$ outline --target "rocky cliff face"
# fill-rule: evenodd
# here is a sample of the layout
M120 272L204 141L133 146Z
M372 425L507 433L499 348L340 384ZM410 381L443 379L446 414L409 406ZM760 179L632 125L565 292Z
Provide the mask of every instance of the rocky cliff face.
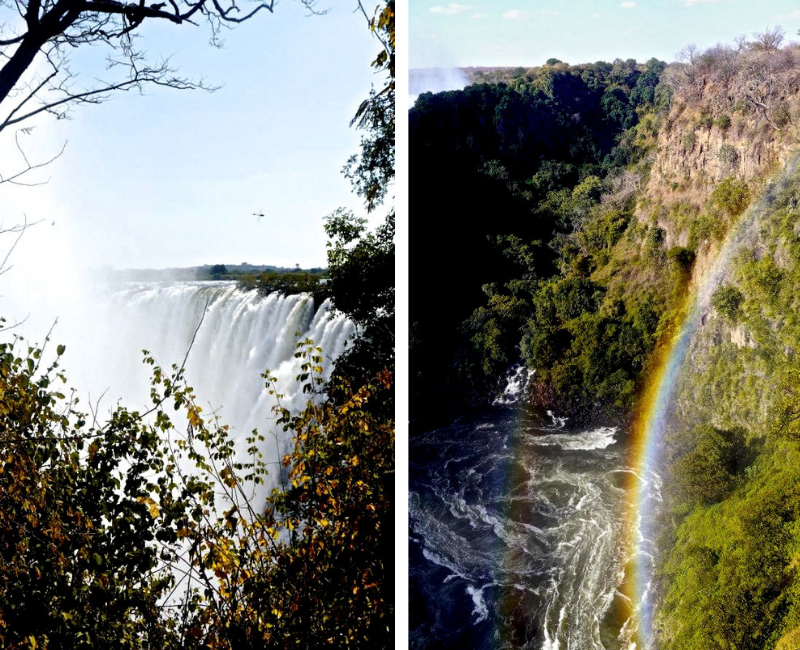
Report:
M674 94L669 112L662 119L650 174L637 209L637 218L646 223L655 221L664 232L665 247L690 246L696 255L692 271L692 291L709 282L716 261L722 253L728 262L716 284L734 287L741 292L743 304L734 322L718 313L710 303L702 306L700 329L690 349L692 369L679 398L693 414L700 410L716 424L728 426L752 424L756 419L764 426L774 384L775 367L795 356L791 344L794 332L799 261L797 244L800 240L800 217L794 198L796 153L800 150L800 49L781 50L732 52L728 61L718 50L705 59L698 56L693 64L678 64L669 72ZM730 215L714 199L714 192L729 178L748 192L749 212ZM745 376L749 383L746 391L739 385Z
M686 223L669 216L670 208L677 203L700 212L704 209L712 192L724 179L732 177L747 182L756 195L769 176L784 165L800 143L800 48L764 51L719 47L701 55L697 54L669 69L668 80L674 93L671 107L659 130L657 148L645 193L649 201L637 211L640 218L652 218L654 205L662 209L656 216L659 226L665 230L668 245L686 245L689 235Z
M713 123L708 126L709 112L679 99L671 110L667 121L659 136L658 151L647 192L700 205L705 197L704 190L710 191L719 182L732 175L745 180L759 179L786 161L798 143L798 123L790 122L777 129L760 114L734 114L727 128ZM792 112L800 118L800 97L796 93L791 99Z

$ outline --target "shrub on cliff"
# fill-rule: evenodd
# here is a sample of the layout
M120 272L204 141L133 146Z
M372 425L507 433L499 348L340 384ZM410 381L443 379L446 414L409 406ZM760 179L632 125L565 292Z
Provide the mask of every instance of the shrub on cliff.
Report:
M716 311L720 313L724 319L730 323L734 323L738 320L740 307L744 299L743 294L735 287L728 285L721 285L713 294L711 300L712 305Z
M680 490L689 501L696 501L706 504L713 503L723 498L730 490L736 482L737 474L746 452L746 441L743 429L736 429L725 431L717 429L709 425L703 425L695 429L692 437L694 446L690 451L679 458L674 467L674 475Z
M749 188L746 182L729 176L719 184L712 193L711 198L712 205L722 211L730 218L735 218L741 215L749 205L751 198ZM737 160L738 156L733 148L723 144L720 150L720 159L731 164Z

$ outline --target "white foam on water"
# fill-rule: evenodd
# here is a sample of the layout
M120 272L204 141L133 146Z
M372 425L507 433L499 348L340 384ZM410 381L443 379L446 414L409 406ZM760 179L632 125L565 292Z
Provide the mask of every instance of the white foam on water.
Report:
M556 446L564 450L579 451L587 451L607 448L616 442L615 436L618 431L618 427L602 427L600 428L579 433L572 433L537 435L529 436L525 439L526 444L538 446Z
M410 508L412 529L438 557L438 561L458 568L473 603L464 609L476 624L502 616L499 597L510 589L530 592L529 613L537 636L525 640L525 646L545 650L602 650L608 634L618 635L619 629L607 630L607 614L614 605L628 559L622 539L625 526L623 511L624 491L619 489L619 472L627 472L623 450L614 447L619 433L615 427L597 427L577 432L564 431L566 420L550 414L553 427L535 429L519 415L503 409L493 421L499 431L517 430L507 443L514 453L497 453L499 440L488 437L476 422L471 430L439 431L438 438L425 437L428 454L438 447L442 460L428 466L422 480L434 486L433 495L426 490L424 500L411 490L416 506ZM446 609L439 612L435 600L431 604L437 616L446 616ZM497 589L486 590L487 578ZM458 465L446 463L451 458L459 458Z
M487 587L492 585L487 584L480 588L476 588L469 585L466 588L467 592L471 597L475 606L472 613L477 619L472 623L476 624L480 623L488 618L489 611L483 596L483 590Z
M556 416L551 410L547 410L546 413L551 418L552 424L547 430L554 430L563 429L567 422L569 418Z

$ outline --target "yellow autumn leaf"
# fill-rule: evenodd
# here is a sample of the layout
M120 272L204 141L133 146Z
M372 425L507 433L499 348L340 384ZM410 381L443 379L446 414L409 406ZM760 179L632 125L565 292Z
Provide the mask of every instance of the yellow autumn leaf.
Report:
M200 427L201 421L199 414L202 410L202 408L196 406L189 409L187 413L187 417L192 427Z
M149 512L152 518L156 518L160 515L160 510L158 505L152 498L148 497L140 497L136 498L138 502L148 505Z

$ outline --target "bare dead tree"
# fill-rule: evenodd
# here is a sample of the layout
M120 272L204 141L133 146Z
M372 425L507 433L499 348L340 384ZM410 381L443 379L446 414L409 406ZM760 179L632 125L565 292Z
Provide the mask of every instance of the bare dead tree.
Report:
M683 79L680 80L681 85L698 98L702 95L702 91L705 85L705 77L701 51L695 44L689 44L678 53L678 64L679 68L683 73Z
M219 45L221 30L246 21L260 13L274 11L276 0L255 0L240 8L236 0L165 0L147 4L145 0L0 0L0 131L42 113L50 113L62 119L75 104L100 103L117 91L141 90L149 84L181 89L201 88L214 89L201 80L191 80L180 76L167 60L151 61L138 46L136 30L145 22L162 21L178 25L196 25L204 20L210 28L212 45ZM79 85L79 76L70 67L69 55L72 49L91 45L106 46L108 80L95 80L88 86ZM316 0L295 0L311 13L322 13L315 10ZM33 66L38 59L42 65Z
M738 52L740 53L746 51L749 47L749 43L746 35L740 35L734 38L734 43Z
M10 236L13 240L6 250L5 254L0 261L0 277L9 271L14 267L9 262L13 252L16 248L25 232L30 228L40 223L40 221L29 222L27 216L23 214L23 218L22 222L7 227L4 223L0 222L0 239ZM16 328L22 325L27 320L28 316L9 323L4 317L0 317L0 334Z
M757 113L761 114L774 130L781 130L786 118L775 114L777 109L793 90L795 79L791 73L795 64L791 52L778 50L767 50L755 48L747 57L745 64L742 69L740 92Z
M753 34L755 40L750 45L751 48L758 51L770 52L779 50L784 39L785 34L781 27L768 28L761 32Z
M6 227L4 224L0 223L0 237L7 235L13 236L14 240L8 248L4 257L0 262L0 275L4 274L12 268L9 264L9 260L11 255L21 239L26 230L38 224L39 221L29 223L25 214L22 223Z
M608 178L606 182L608 189L601 197L601 204L619 208L630 202L636 193L640 190L642 181L642 174L631 170L624 170Z
M677 55L677 60L681 63L688 65L692 65L696 64L700 57L701 53L697 45L692 43L684 47Z

